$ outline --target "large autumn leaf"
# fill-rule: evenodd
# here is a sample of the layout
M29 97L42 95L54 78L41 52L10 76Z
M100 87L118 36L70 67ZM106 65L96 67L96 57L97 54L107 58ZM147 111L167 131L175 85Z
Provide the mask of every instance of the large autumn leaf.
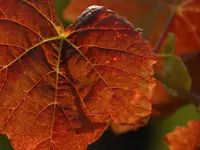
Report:
M108 10L103 7L95 6L88 8L76 21L76 22L64 31L62 26L57 19L53 4L53 0L6 0L0 1L0 101L0 132L7 135L16 150L31 150L50 149L54 150L61 149L79 150L86 149L87 145L98 139L110 122L143 125L147 122L151 112L151 105L149 101L151 97L155 81L152 76L153 73L152 66L155 62L151 47L140 35L129 22L112 11Z
M199 150L200 146L200 129L199 131L200 125L200 121L198 120L194 121L189 121L187 127L177 127L176 130L168 134L165 138L165 139L171 150Z

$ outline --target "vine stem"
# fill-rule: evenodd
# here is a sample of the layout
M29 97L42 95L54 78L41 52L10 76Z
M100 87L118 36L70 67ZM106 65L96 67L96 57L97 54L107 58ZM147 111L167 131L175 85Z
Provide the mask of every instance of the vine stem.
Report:
M162 45L162 44L164 40L167 35L169 28L175 18L177 10L175 7L171 7L172 11L171 10L170 16L168 20L166 25L165 26L163 31L154 48L154 52L157 53Z

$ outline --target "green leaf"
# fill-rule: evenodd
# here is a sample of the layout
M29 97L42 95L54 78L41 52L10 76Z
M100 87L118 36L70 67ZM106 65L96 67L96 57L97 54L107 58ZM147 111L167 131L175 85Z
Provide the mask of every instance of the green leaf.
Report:
M171 80L171 82L175 83L187 91L190 91L191 85L192 82L188 71L185 65L181 59L180 57L176 56L172 56L170 57L164 58L165 60L164 59L164 64L163 75L169 79Z
M169 33L168 36L168 37L165 42L163 48L162 46L161 53L164 54L172 54L172 56L175 52L175 38L176 38L174 34L173 33Z
M168 37L165 42L163 47L162 48L161 53L156 55L158 57L158 61L160 57L161 58L163 65L162 73L161 75L173 84L174 84L182 89L189 92L191 87L192 81L189 73L184 63L180 57L174 55L175 47L175 37L173 33L170 33L169 32ZM173 96L177 97L178 96L178 92L164 84L168 93ZM158 62L159 64L159 61Z

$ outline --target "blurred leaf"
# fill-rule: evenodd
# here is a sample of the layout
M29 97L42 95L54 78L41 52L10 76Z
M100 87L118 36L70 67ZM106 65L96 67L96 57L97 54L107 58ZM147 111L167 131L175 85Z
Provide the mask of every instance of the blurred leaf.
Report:
M191 87L191 83L192 83L189 72L188 72L186 67L184 63L183 62L180 57L173 55L175 51L175 37L173 33L169 33L164 45L163 46L161 50L161 54L158 55L158 60L160 56L162 60L163 59L164 62L163 63L164 66L163 67L162 75L167 78L171 80L172 83L176 83L177 84L181 87L187 91L189 91ZM159 63L160 62L156 63L159 64Z
M197 52L200 48L200 20L198 19L200 14L200 1L198 0L181 0L183 1L171 0L173 1L169 4L169 8L170 6L172 12L175 11L175 13L171 23L170 24L168 32L173 32L176 36L177 37L176 46L176 54L179 55L184 55Z
M189 91L191 87L191 83L192 83L190 76L185 65L181 59L181 58L177 56L174 56L170 57L166 57L165 60L163 74L164 76L171 80L171 82L178 84L179 86L183 88L187 91Z
M157 63L155 66L155 71L156 73L161 75L165 78L166 78L171 81L170 82L175 84L184 89L187 91L189 91L191 87L191 79L186 67L185 66L182 60L177 56L173 55L173 54L175 50L175 37L174 35L170 33L163 46L161 50L162 54L157 54ZM154 89L154 93L151 101L152 101L153 108L155 113L154 115L162 116L166 116L173 113L176 109L183 105L188 103L189 101L181 99L179 93L173 89L162 83L158 80Z
M164 45L163 46L161 50L161 57L163 55L164 56L168 54L169 54L173 55L175 51L175 35L173 33L169 33Z

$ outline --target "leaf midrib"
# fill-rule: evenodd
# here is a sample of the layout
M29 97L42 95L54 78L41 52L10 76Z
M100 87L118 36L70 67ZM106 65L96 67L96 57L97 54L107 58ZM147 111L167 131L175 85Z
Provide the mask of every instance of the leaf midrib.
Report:
M0 71L0 72L5 69L7 68L20 59L22 58L20 57L22 57L27 53L37 47L48 42L54 41L57 40L63 40L61 39L66 38L60 35L58 36L57 36L50 38L44 40L38 43L27 49L19 56L8 64L1 68Z

